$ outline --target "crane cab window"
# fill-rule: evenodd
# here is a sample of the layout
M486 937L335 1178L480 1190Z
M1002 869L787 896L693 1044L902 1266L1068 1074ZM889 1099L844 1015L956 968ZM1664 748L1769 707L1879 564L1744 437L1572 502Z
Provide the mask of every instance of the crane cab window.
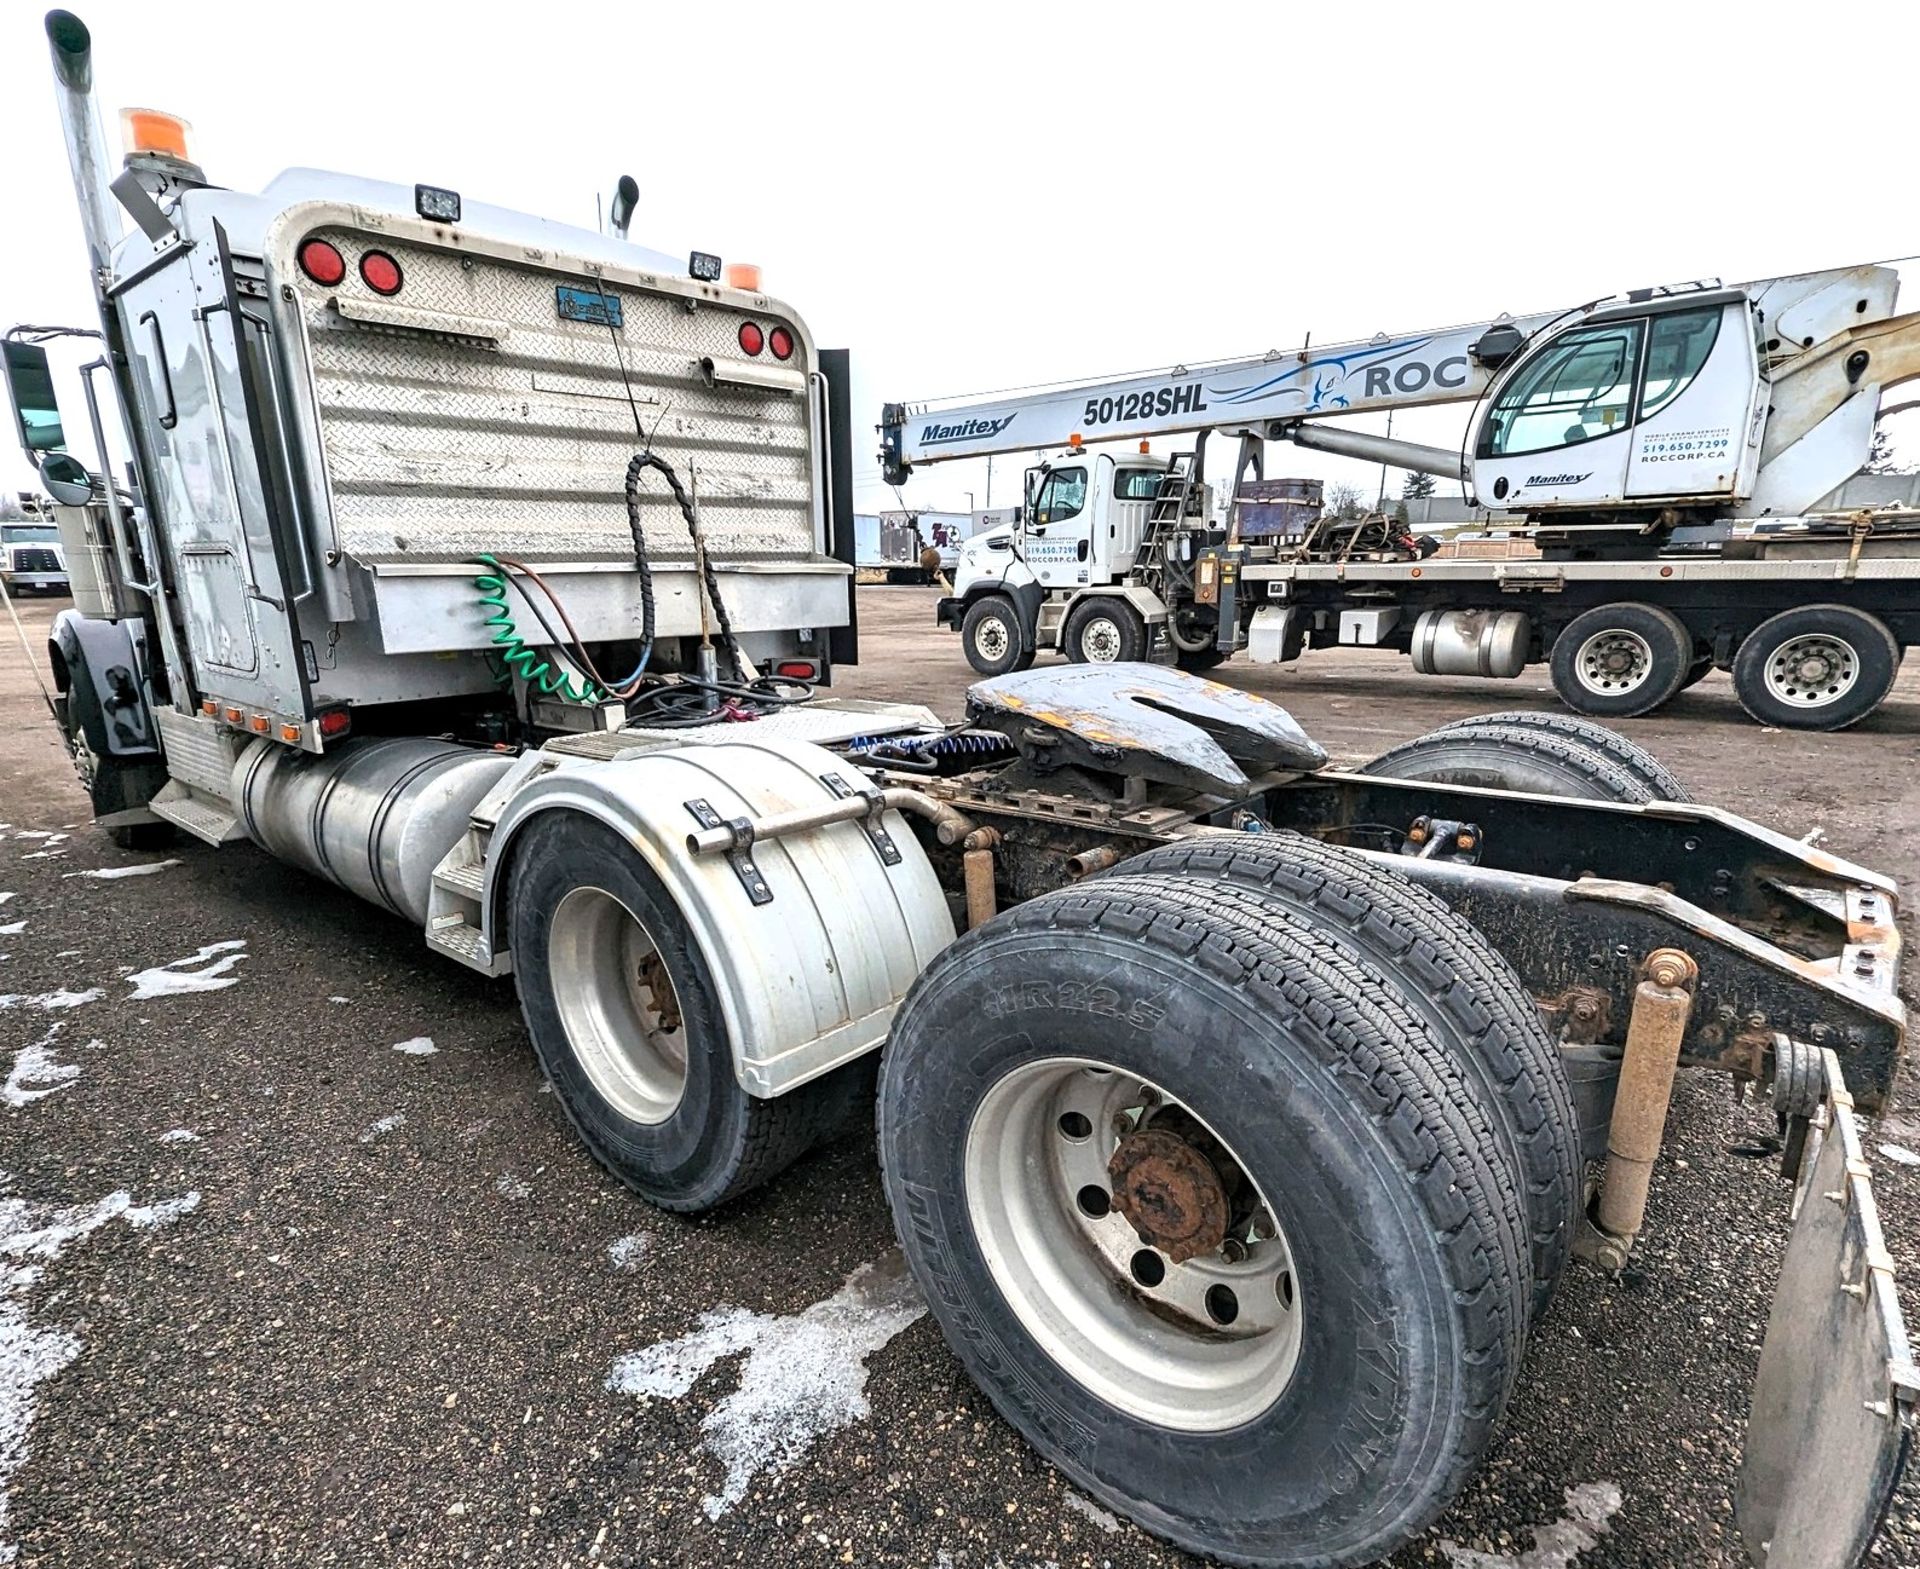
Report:
M1044 480L1035 500L1033 518L1036 527L1064 521L1078 515L1085 506L1088 473L1084 467L1054 469Z
M1117 501L1150 501L1156 496L1164 471L1153 469L1121 469L1116 473L1114 494Z
M1480 440L1479 457L1509 456L1576 444L1614 433L1628 425L1645 323L1639 320L1573 329L1548 346L1535 361L1523 368L1495 402Z
M1651 323L1648 339L1647 360L1638 418L1642 421L1676 399L1698 375L1714 345L1724 311L1720 306L1656 316Z

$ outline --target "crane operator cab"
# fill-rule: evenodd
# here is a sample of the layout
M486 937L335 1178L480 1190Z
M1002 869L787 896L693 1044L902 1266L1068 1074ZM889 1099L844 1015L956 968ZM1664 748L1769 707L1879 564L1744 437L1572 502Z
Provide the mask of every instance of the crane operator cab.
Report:
M1728 502L1751 493L1760 453L1765 394L1751 303L1741 290L1721 291L1607 310L1553 335L1516 365L1493 389L1472 448L1473 488L1492 506L1507 509L1599 507L1671 496L1677 502Z

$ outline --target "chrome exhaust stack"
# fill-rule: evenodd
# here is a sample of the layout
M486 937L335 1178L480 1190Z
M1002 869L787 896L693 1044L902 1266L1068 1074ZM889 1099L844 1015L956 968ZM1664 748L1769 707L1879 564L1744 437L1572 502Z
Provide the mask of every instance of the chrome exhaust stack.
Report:
M124 232L123 220L111 190L114 173L103 123L92 90L91 36L86 24L70 12L55 9L46 15L45 25L53 63L58 105L91 266L98 289L110 265L111 254Z

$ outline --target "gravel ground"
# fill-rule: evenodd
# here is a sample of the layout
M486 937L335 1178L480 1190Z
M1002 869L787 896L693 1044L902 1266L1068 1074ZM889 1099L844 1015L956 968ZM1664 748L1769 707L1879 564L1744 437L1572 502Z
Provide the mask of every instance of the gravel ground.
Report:
M681 1221L641 1207L584 1156L531 1060L511 990L429 956L417 932L246 847L127 855L87 827L82 797L10 638L0 659L0 955L0 1062L12 1071L0 1109L0 1413L0 1538L31 1566L512 1563L516 1565L882 1564L973 1569L1190 1563L1076 1496L988 1410L886 1266L891 1237L868 1133L859 1130L721 1216ZM1492 1569L1629 1564L1695 1569L1743 1563L1729 1509L1747 1396L1785 1231L1786 1188L1731 1148L1772 1125L1714 1079L1686 1077L1678 1096L1644 1256L1620 1284L1576 1267L1538 1333L1493 1461L1434 1530L1392 1562ZM1893 702L1861 729L1835 738L1763 732L1746 721L1721 675L1626 730L1661 754L1697 795L1918 882L1920 676L1910 664ZM1425 681L1383 656L1341 652L1281 672L1227 666L1226 678L1276 697L1346 762L1470 712L1553 702L1540 682ZM930 590L867 588L859 596L867 660L844 688L858 695L916 697L952 714L968 677L955 637L932 629ZM1898 1264L1920 1279L1920 1174L1878 1148L1920 1149L1920 1116L1898 1112L1871 1131L1874 1171ZM1920 1492L1909 1482L1876 1549L1875 1565L1920 1564ZM1571 1505L1606 1524L1573 1556L1524 1556ZM152 873L103 880L73 873L157 864ZM59 604L30 602L24 616L42 628Z

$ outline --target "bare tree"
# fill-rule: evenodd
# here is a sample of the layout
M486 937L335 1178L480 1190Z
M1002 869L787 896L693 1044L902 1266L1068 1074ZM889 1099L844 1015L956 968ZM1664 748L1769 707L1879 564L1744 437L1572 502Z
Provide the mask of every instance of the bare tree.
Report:
M1913 472L1912 466L1901 462L1896 454L1890 437L1884 427L1876 426L1873 433L1869 454L1860 472L1875 474L1899 474Z
M1324 493L1324 509L1327 515L1340 518L1357 518L1365 515L1369 509L1369 497L1357 486L1342 482L1337 482L1326 486Z

